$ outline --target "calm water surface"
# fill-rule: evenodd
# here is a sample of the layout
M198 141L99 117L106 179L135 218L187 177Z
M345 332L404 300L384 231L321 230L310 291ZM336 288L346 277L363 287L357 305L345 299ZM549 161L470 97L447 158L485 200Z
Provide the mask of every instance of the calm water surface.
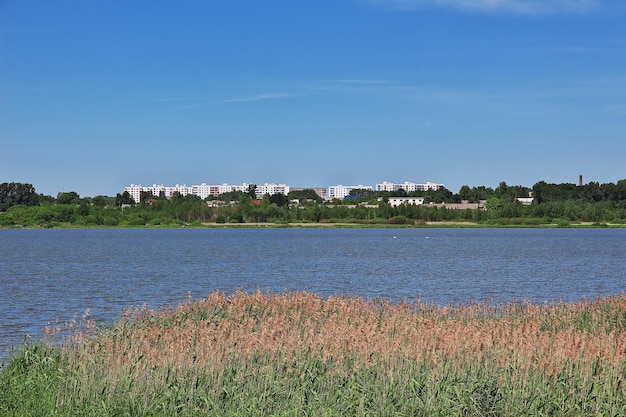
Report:
M183 302L189 293L196 300L217 289L228 294L236 290L277 292L306 290L325 296L346 294L363 297L383 297L393 301L418 299L438 304L461 303L487 300L497 303L515 300L544 301L571 301L603 295L615 295L626 290L626 229L262 229L102 229L0 230L0 358L13 346L18 346L26 336L39 337L47 323L57 320L66 321L90 308L89 318L100 324L110 324L125 307L146 305L151 308Z

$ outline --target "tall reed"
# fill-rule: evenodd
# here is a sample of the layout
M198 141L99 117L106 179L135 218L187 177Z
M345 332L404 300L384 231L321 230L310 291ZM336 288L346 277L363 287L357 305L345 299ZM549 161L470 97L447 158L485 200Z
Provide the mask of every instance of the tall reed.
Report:
M80 410L83 415L313 415L317 416L344 415L504 415L626 415L626 294L571 303L535 304L520 302L497 305L478 303L440 307L420 302L410 303L352 297L322 297L308 292L246 293L239 291L229 295L214 291L204 299L154 311L145 307L125 310L115 325L95 332L92 326L82 327L61 343L26 346L1 373L0 390L24 403L24 380L36 380L30 386L46 386L36 393L60 415L71 415L71 410ZM0 410L25 411L6 399L0 401Z

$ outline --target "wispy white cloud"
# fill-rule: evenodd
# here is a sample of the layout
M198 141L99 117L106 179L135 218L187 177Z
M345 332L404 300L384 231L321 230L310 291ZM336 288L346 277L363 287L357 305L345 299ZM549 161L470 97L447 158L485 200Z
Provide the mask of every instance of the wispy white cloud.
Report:
M131 99L130 102L180 102L201 101L206 101L211 100L215 101L217 99L214 97L158 97L156 98L151 98Z
M448 8L473 12L488 13L540 14L561 13L583 13L595 10L601 7L602 0L366 0L371 4L385 7L397 10L419 10L429 8Z
M303 94L287 93L271 93L267 94L262 94L237 97L221 97L209 96L187 97L168 97L137 99L132 99L131 102L148 103L157 103L161 102L166 103L181 103L172 110L184 110L197 108L222 103L228 103L247 102L267 100L285 99L301 95Z
M343 90L348 91L353 91L357 87L363 89L378 88L384 85L392 83L391 81L379 79L349 79L337 78L337 79L318 81L312 84L300 85L298 88L290 87L296 91L288 92L281 92L235 96L201 96L159 97L151 98L131 99L130 102L149 103L157 103L161 102L180 103L172 110L184 110L198 108L216 104L253 102L271 100L280 100L306 96L316 95L325 90L339 91Z

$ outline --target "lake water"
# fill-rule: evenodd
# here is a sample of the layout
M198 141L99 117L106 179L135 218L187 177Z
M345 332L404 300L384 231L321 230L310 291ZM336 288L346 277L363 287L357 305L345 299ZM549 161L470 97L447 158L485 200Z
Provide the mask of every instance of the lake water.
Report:
M215 289L230 294L235 290L281 292L286 290L315 292L323 296L342 295L412 301L417 299L443 305L489 300L494 303L522 300L537 302L561 300L565 302L605 295L616 295L626 290L626 229L337 229L333 228L289 229L258 228L254 229L94 229L0 230L0 359L11 346L18 347L27 335L37 338L49 322L69 320L90 308L89 317L99 325L112 323L125 307L146 305L151 308L184 302L189 292L193 299L203 298Z

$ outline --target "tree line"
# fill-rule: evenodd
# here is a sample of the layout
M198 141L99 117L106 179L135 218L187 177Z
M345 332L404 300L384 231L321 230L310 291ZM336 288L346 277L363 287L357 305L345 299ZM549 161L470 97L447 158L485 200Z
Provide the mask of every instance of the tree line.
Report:
M403 190L392 192L378 192L365 189L353 190L348 198L325 201L311 189L291 191L288 195L266 195L259 199L255 198L253 186L248 192L236 191L203 200L199 196L175 194L169 199L162 195L143 194L139 204L126 192L111 196L82 197L75 192L61 192L55 197L38 194L32 184L16 183L0 183L0 227L58 227L67 225L84 226L192 226L210 222L223 223L317 223L332 222L372 224L419 224L438 221L467 221L485 224L507 224L534 225L553 223L565 226L577 222L626 224L626 179L615 183L602 184L591 182L580 186L573 184L549 184L541 180L532 187L510 186L501 181L496 188L462 186L457 194L443 187L437 190L420 191L408 193ZM424 205L403 205L392 208L387 201L394 196L415 196L424 198ZM471 203L483 202L484 209L462 210L447 208L438 203L459 203L463 201ZM533 202L527 206L516 198L533 196Z

